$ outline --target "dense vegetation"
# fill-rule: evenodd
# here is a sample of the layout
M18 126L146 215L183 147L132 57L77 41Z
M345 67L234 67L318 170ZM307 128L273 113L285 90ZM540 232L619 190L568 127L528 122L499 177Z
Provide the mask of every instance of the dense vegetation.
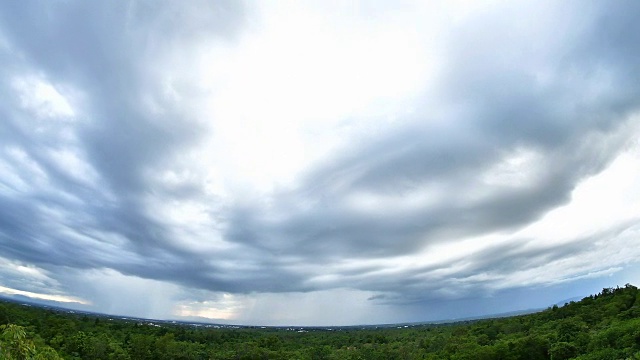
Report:
M299 332L273 328L257 328L219 329L167 324L162 325L67 313L0 301L0 359L310 359L550 359L554 360L571 359L585 360L596 359L640 359L640 292L635 286L627 285L621 288L606 288L599 294L534 314L443 325L357 329L351 328L321 329Z

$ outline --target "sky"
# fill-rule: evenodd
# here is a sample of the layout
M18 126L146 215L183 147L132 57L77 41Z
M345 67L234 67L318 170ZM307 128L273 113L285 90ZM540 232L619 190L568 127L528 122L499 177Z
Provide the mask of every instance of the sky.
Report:
M110 314L165 319L196 319L246 325L347 325L439 320L546 307L563 300L599 292L604 287L640 283L640 35L640 2L568 1L203 1L24 1L0 1L0 294Z

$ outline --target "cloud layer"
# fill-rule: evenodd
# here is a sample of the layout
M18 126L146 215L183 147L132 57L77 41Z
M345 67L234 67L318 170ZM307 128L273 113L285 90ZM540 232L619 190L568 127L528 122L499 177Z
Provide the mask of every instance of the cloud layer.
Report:
M640 190L636 185L640 168L640 86L637 5L632 2L610 6L577 3L500 3L474 8L468 4L356 5L336 9L317 3L242 4L237 2L144 2L96 4L27 2L1 4L0 19L0 200L0 288L47 295L52 300L88 302L93 310L158 317L199 316L250 323L345 323L419 320L516 310L497 297L521 296L542 287L582 295L617 273L616 281L637 266ZM553 300L541 295L518 305L543 306ZM129 301L142 291L153 295L153 300ZM457 312L457 303L478 304ZM128 293L127 301L109 294Z

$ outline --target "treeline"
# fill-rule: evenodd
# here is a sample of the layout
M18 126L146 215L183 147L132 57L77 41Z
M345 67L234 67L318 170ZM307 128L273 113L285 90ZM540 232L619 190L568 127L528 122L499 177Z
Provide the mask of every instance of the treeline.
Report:
M274 328L260 329L256 328L220 329L164 324L159 326L130 321L70 314L7 302L0 302L0 359L206 359L472 359L476 360L491 359L544 359L559 360L568 359L589 360L640 359L640 291L634 286L628 284L624 287L606 288L600 293L560 307L556 306L535 314L442 325L426 325L403 328L354 329L348 328L300 333Z

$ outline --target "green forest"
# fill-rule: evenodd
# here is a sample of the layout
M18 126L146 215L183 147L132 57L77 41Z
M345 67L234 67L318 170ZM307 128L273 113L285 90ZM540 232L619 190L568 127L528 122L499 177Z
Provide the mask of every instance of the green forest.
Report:
M572 359L587 360L640 359L640 291L634 286L628 284L623 287L606 288L600 293L559 307L555 306L540 312L527 315L444 324L358 328L309 329L303 332L271 327L208 328L182 324L154 323L81 314L74 314L10 302L0 302L0 359L386 359Z

